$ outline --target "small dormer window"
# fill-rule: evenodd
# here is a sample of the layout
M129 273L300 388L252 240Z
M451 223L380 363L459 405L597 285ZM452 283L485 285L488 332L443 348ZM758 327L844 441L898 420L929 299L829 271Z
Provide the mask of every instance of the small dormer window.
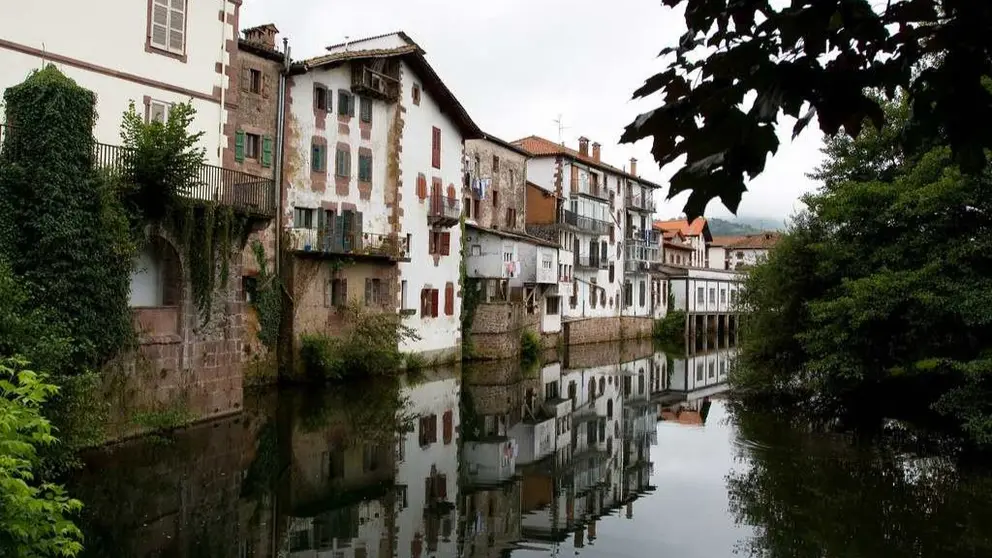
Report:
M412 88L412 101L415 106L419 106L421 102L421 89L418 84L414 84Z

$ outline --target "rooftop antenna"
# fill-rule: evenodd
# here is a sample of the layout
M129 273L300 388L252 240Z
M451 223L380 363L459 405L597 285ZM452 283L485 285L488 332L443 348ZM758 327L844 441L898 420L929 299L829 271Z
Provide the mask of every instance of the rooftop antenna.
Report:
M558 130L558 139L560 144L564 146L563 131L571 127L564 126L563 116L560 113L556 119L552 121L557 124Z

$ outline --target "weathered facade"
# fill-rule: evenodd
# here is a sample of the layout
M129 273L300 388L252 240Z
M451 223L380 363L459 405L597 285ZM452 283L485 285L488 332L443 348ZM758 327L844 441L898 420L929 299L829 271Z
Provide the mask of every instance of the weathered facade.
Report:
M479 136L479 130L426 62L422 48L401 32L328 47L329 54L294 65L291 72L283 182L284 214L288 247L295 255L292 292L301 294L292 311L293 337L306 330L334 332L334 317L348 300L401 316L403 323L416 331L420 339L403 339L400 350L440 361L459 359L461 343L460 329L461 289L459 283L461 232L459 226L464 165L463 139ZM319 267L301 282L300 262L304 259Z

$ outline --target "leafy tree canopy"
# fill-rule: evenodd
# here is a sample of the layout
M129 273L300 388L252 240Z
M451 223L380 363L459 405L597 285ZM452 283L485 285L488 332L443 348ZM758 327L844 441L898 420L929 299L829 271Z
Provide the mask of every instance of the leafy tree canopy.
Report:
M817 116L821 130L831 136L842 130L852 138L858 136L866 119L879 129L885 121L882 99L894 99L900 89L905 90L911 114L899 142L912 151L945 137L958 165L968 174L984 168L986 149L992 146L992 94L985 86L992 69L992 2L969 0L793 0L786 2L767 0L662 0L667 7L684 6L687 30L676 45L660 52L673 60L666 70L647 79L633 96L663 95L663 106L641 115L625 129L621 142L653 138L653 157L664 167L686 156L685 166L672 177L669 197L691 191L685 210L690 218L701 215L709 201L717 197L734 213L746 188L744 180L762 173L768 156L780 147L775 128L782 113L796 119L793 138Z

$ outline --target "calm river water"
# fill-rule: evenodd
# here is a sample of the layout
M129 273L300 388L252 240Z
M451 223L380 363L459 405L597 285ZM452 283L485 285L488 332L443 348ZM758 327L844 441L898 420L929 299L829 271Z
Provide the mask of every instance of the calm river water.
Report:
M565 556L712 558L726 556L813 557L992 556L992 473L955 464L953 445L926 443L895 425L871 437L824 433L788 417L742 411L720 395L735 348L722 346L671 356L637 343L581 347L537 365L502 362L426 371L399 380L324 390L261 392L247 397L242 415L196 426L166 438L146 438L89 454L70 488L85 504L86 557L303 557L307 558Z

